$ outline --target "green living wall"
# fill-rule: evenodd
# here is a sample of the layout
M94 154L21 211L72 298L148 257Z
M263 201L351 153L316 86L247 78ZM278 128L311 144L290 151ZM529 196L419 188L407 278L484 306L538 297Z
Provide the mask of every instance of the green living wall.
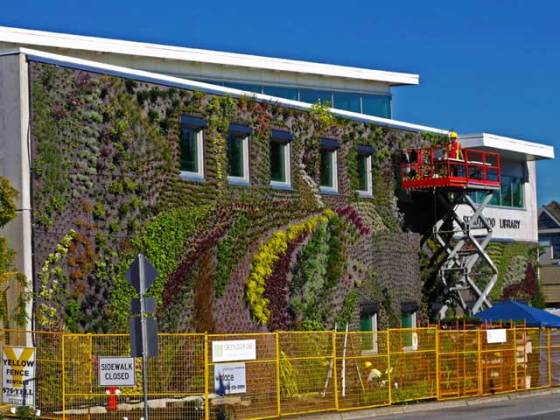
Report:
M137 252L143 252L161 273L149 291L158 303L157 317L163 331L236 331L327 328L357 320L360 302L374 300L381 304L381 311L396 312L402 299L421 301L421 284L417 268L418 238L403 232L395 195L394 157L400 148L424 145L443 140L432 135L395 130L333 117L324 106L318 105L309 113L256 102L250 98L235 99L144 83L45 64L31 62L34 262L37 324L39 328L78 331L126 331L130 300L135 295L123 276ZM204 132L205 178L203 182L186 181L179 176L180 116L196 116L208 122ZM249 140L250 186L231 186L227 179L226 141L229 123L244 124L253 130ZM270 187L269 139L272 128L289 131L294 138L291 144L292 190L278 190ZM339 195L319 194L319 138L338 139ZM359 198L355 192L358 182L357 145L373 145L374 198ZM386 276L397 267L387 261L392 258L408 265L399 278ZM386 313L381 326L397 322ZM393 284L387 291L382 282L390 277Z

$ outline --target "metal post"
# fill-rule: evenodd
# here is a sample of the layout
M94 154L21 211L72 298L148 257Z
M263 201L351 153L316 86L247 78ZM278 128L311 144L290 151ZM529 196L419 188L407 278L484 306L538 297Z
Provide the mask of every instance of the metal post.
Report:
M209 419L209 374L208 351L208 335L206 331L204 334L204 392L205 396L204 399L204 412L205 410L204 416L205 420Z
M332 353L333 367L334 365L333 372L334 393L335 395L335 406L336 410L339 410L338 384L337 374L336 351L336 330L332 332L332 346L333 348Z
M61 351L62 373L62 419L65 420L66 418L65 411L66 413L65 407L66 403L65 399L65 377L66 379L65 370L65 334L61 333Z
M439 401L441 397L440 388L440 332L439 328L436 327L435 334L436 332L435 339L436 361L436 397Z
M147 351L148 347L147 338L147 330L145 314L145 300L144 298L145 290L144 255L139 253L139 263L140 297L140 314L141 320L142 342L142 366L143 388L144 412L144 420L149 420L148 399L148 387L147 383L148 377L148 356Z
M391 348L391 338L390 334L392 330L387 328L386 332L386 336L387 358L387 381L388 391L389 405L393 405L392 396L392 391L391 360L391 356L390 352Z
M89 391L90 397L88 403L88 420L91 420L91 405L92 399L91 397L93 393L93 342L92 333L88 334L89 340Z
M477 374L478 378L479 395L483 395L483 379L482 356L482 344L481 335L482 331L479 326L477 329L477 355L478 367L477 371L478 375Z
M551 330L552 329L548 328L544 331L547 331L547 354L548 374L548 384L550 388L552 385L552 362L551 341Z
M518 348L517 343L517 339L516 328L514 324L513 327L513 346L514 369L515 385L514 390L518 390L518 362L517 364L518 359L517 348ZM523 362L525 362L525 344L523 347Z
M281 400L280 367L280 346L279 333L277 330L275 333L276 361L276 386L277 408L277 416L280 417L281 415Z

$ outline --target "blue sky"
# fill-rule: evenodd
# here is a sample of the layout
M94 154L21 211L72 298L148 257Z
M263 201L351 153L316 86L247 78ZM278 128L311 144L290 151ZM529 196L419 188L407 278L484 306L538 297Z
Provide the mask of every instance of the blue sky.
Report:
M19 1L3 0L0 25L56 31L282 57L398 71L420 73L421 86L394 89L394 118L451 129L464 133L485 131L554 145L560 152L560 139L557 133L560 120L560 36L560 2L540 0L398 1L333 1L329 0L235 1L209 1L205 2L120 0L72 1L53 0ZM539 205L554 199L560 201L559 164L556 160L538 163L538 191Z

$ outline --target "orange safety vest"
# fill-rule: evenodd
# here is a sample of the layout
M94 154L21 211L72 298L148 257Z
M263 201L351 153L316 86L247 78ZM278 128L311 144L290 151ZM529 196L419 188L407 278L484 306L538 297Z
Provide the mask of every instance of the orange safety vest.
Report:
M457 159L462 160L462 150L459 141L454 140L456 141L451 141L448 145L448 158L451 159Z

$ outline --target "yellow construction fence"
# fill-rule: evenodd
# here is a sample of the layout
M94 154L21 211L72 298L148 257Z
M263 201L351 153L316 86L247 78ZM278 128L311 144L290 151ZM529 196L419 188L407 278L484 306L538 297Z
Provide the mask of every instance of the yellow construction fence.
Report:
M209 419L266 418L318 412L354 410L428 399L445 400L550 387L560 385L560 330L514 327L505 329L478 329L456 330L432 328L395 329L373 332L287 332L232 334L158 334L158 356L149 360L148 378L149 412L152 419ZM4 411L16 402L6 394L6 383L15 380L14 372L27 381L26 388L42 418L87 419L140 419L143 415L142 361L139 357L132 361L135 378L133 386L100 387L100 363L107 357L128 357L130 353L129 335L125 334L78 334L0 330L3 362L2 373ZM34 347L34 369L18 374L9 358L21 360L21 347ZM11 387L18 388L17 379Z

